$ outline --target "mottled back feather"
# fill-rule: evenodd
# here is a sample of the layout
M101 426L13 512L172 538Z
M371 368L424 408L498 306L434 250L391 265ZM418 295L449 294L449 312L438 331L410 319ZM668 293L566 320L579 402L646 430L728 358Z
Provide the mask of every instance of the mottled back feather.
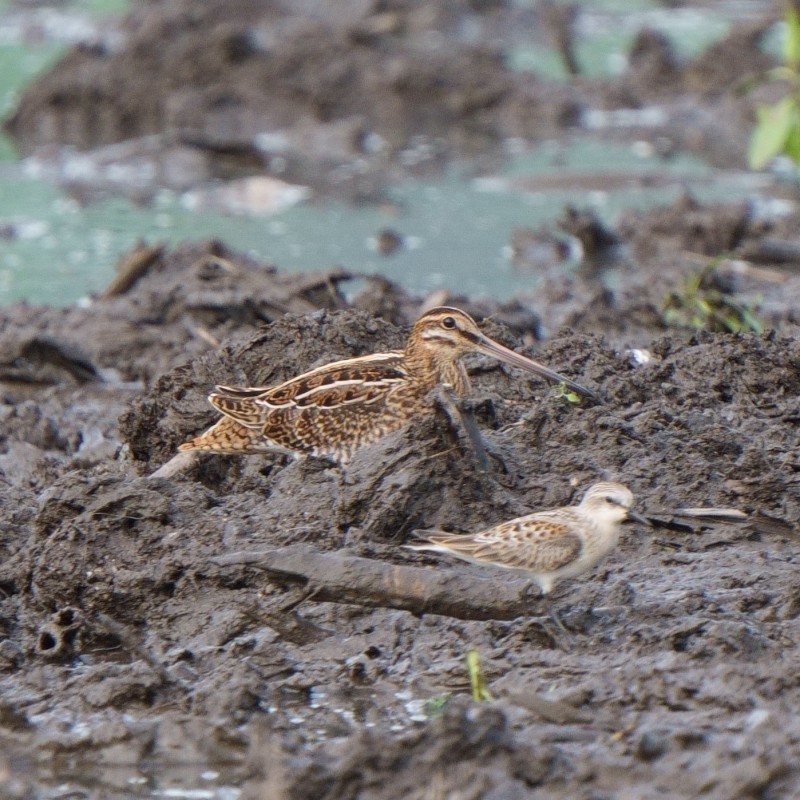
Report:
M589 570L617 545L621 523L632 514L633 495L627 487L616 483L604 482L591 486L578 506L563 507L535 513L508 521L474 534L461 535L437 531L414 531L423 540L422 544L406 545L411 549L444 553L478 564L527 572L538 584L543 594L547 594L559 580L578 575Z
M465 535L436 532L418 531L430 543L443 546L453 555L510 569L519 569L537 573L551 572L561 568L578 558L583 546L581 538L571 530L570 523L560 511L544 512L503 523L486 531Z
M276 409L283 407L310 407L335 408L340 405L357 402L374 402L382 397L393 387L407 380L408 376L403 367L402 352L392 352L335 362L303 374L275 387L263 389L257 392L247 388L220 386L208 397L213 406L223 413L248 426L260 424Z

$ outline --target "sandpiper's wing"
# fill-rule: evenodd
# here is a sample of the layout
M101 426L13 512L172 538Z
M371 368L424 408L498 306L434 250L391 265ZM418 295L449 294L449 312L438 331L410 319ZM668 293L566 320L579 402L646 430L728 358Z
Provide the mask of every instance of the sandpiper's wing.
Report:
M403 352L397 351L348 359L331 363L291 379L277 386L269 388L257 388L217 386L215 391L209 397L209 402L222 413L249 427L261 427L277 410L309 408L333 409L348 405L375 403L385 398L391 390L407 381L408 377L403 364Z
M482 544L481 555L483 559L490 556L501 557L516 568L538 573L555 571L574 561L581 552L583 541L574 529L574 518L564 510L541 512L501 524L474 536Z
M446 552L466 560L535 573L552 572L574 561L580 553L583 545L581 538L574 531L572 514L564 514L567 508L549 512L541 512L506 522L475 534L463 535L431 531L418 531L431 546L417 545L414 549L430 549L440 552Z

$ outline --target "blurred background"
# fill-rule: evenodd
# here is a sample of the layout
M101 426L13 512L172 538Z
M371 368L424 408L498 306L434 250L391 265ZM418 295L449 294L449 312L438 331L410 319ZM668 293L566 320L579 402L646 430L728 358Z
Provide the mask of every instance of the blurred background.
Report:
M744 200L769 217L792 209L794 186L777 169L768 174L748 171L746 154L757 104L770 96L758 77L778 63L785 31L783 4L742 0L722 2L455 0L427 3L404 0L296 0L63 0L56 2L0 0L0 299L60 305L83 301L110 283L116 262L138 244L218 238L249 255L287 271L335 267L383 275L422 295L442 289L501 299L534 291L542 268L576 269L626 210L671 204L687 193L701 201Z

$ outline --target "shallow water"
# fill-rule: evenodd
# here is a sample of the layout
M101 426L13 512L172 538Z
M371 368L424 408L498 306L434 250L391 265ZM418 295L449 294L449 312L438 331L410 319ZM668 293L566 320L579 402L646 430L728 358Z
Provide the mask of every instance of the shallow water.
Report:
M612 224L620 209L649 207L670 202L687 187L700 200L749 198L756 194L765 179L757 175L719 173L690 157L680 156L664 163L644 145L620 145L598 140L590 131L525 152L515 152L498 175L475 178L453 169L442 181L412 181L391 190L392 210L338 204L297 206L269 217L241 217L191 210L180 196L164 191L153 208L139 207L121 198L83 206L34 174L32 167L16 160L8 141L0 140L0 304L20 300L57 305L69 304L103 288L113 276L115 261L140 241L176 243L188 239L217 237L287 271L341 266L357 272L380 273L421 294L443 287L473 295L507 297L536 285L533 276L516 273L509 261L509 243L513 227L537 227L558 218L567 204L593 208ZM760 3L730 2L708 9L663 9L642 1L634 8L610 1L583 4L592 9L582 20L580 56L590 73L614 73L636 27L644 23L671 34L683 53L696 51L726 32L730 19L755 15ZM20 87L74 41L98 36L98 13L120 11L124 0L83 0L60 6L58 10L38 9L22 15L0 0L0 112L11 109ZM509 60L516 66L557 74L557 58L552 50L517 41L509 50ZM379 255L373 237L386 227L403 235L406 246L388 258ZM603 127L603 114L585 120L588 128ZM607 187L593 177L607 174Z
M654 156L636 156L630 147L577 138L568 146L546 147L515 157L497 176L472 179L454 175L439 182L409 182L391 192L402 214L395 216L377 207L355 208L342 204L298 206L268 218L238 217L187 210L176 195L165 193L154 209L141 208L121 199L83 207L45 183L23 179L16 165L5 165L6 185L14 187L16 239L3 242L0 260L0 301L26 299L60 306L101 288L111 280L116 259L140 241L176 243L191 238L217 237L287 271L343 266L356 272L381 273L416 292L426 293L441 287L480 296L508 297L533 285L533 277L517 273L508 260L508 245L513 227L537 227L560 216L565 205L590 206L611 222L623 208L644 208L671 202L688 187L700 200L744 198L754 193L763 181L759 175L714 173L691 157L681 157L665 165ZM406 245L390 257L379 256L374 247L375 233L387 226L403 235ZM582 189L581 184L596 175L606 175L613 189ZM554 182L573 183L577 188L550 188ZM652 177L654 186L645 186L641 176Z

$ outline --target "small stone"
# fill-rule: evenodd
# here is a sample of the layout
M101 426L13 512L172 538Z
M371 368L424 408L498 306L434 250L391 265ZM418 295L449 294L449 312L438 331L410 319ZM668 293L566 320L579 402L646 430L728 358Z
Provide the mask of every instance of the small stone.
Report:
M375 248L381 255L386 256L392 255L404 246L404 236L393 229L386 228L379 231L375 238Z
M636 755L640 760L647 761L653 761L659 758L666 752L668 744L667 738L662 732L654 731L645 731L639 740L636 750Z

